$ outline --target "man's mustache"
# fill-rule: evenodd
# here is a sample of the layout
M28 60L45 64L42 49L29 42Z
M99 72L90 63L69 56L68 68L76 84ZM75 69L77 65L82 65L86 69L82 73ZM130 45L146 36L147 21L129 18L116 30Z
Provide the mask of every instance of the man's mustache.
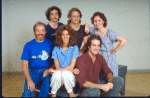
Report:
M36 36L45 36L43 34L39 34Z

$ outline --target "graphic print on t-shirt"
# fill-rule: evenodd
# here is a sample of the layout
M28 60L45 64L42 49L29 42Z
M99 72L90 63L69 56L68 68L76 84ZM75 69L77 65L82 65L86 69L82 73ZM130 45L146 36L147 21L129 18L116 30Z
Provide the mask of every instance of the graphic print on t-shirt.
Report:
M42 55L34 56L32 56L32 59L36 59L41 58L41 60L47 60L49 56L47 52L45 50L41 50L43 51L39 53L42 53Z

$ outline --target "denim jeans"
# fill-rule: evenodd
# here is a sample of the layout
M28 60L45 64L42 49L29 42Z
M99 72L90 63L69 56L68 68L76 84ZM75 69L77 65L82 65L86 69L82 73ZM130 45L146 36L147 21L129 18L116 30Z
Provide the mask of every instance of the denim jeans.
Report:
M119 77L113 77L113 82L112 80L113 84L113 89L108 91L108 92L103 91L97 88L85 88L80 91L79 96L84 97L97 97L101 96L102 92L105 93L105 96L102 97L118 97L124 84L124 79L122 77L118 76ZM105 81L104 80L100 81L101 80L97 81L100 83L98 84L105 84Z
M48 75L43 78L43 74L46 69L44 70L39 70L29 69L29 73L32 80L35 84L35 88L40 78L42 82L42 84L38 97L47 97L48 95L49 90L50 86L49 88L50 83L50 79L51 75ZM32 93L29 89L28 91L27 80L25 79L24 91L22 95L22 97L32 97L32 95L33 91Z
M122 77L118 76L119 77L113 77L113 82L112 80L113 84L113 89L108 91L108 95L107 93L106 97L119 97L119 95L123 87L124 83L124 79Z

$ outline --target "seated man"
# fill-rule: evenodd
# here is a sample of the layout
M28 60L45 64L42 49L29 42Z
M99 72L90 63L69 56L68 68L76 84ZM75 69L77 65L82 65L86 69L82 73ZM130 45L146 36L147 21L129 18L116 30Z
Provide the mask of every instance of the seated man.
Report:
M47 75L47 76L43 78L43 74L47 68L48 69L50 66L48 61L49 57L50 52L51 54L52 48L52 44L50 40L45 39L46 31L46 25L44 23L38 22L34 25L33 30L35 37L36 38L30 41L25 44L21 58L22 60L22 68L25 75L25 80L24 91L22 95L22 97L32 97L32 94L35 89L35 87L40 79L43 82L38 97L46 97L48 96L50 80L51 75Z
M113 95L116 95L113 93L117 93L118 92L114 92L113 88L115 88L117 86L121 87L120 86L123 80L121 81L117 81L117 84L114 77L114 80L113 78L113 74L112 72L107 65L107 64L104 58L99 54L98 53L100 49L101 41L101 39L96 35L91 35L88 40L87 43L87 47L88 51L83 55L77 59L76 66L78 70L79 68L80 73L77 76L77 80L80 86L80 91L79 95L82 97L99 97L101 93L101 91L107 92ZM103 76L100 77L107 80L105 84L103 83L98 82L99 78L99 76L103 71Z

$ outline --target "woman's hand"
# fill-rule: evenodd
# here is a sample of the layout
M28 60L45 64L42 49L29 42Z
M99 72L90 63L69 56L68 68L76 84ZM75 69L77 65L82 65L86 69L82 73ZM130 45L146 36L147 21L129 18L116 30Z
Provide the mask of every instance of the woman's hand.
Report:
M85 31L84 29L85 33L87 33L88 35L89 31L89 24L85 23L83 24L81 24L85 26Z
M116 51L114 49L110 51L111 55L114 55Z
M44 71L46 72L43 73L43 77L47 76L48 75L53 73L54 72L56 71L52 68L49 69Z
M81 50L79 53L79 57L84 54Z
M79 72L79 69L75 68L74 70L73 68L73 73L75 74L79 74L80 70Z

